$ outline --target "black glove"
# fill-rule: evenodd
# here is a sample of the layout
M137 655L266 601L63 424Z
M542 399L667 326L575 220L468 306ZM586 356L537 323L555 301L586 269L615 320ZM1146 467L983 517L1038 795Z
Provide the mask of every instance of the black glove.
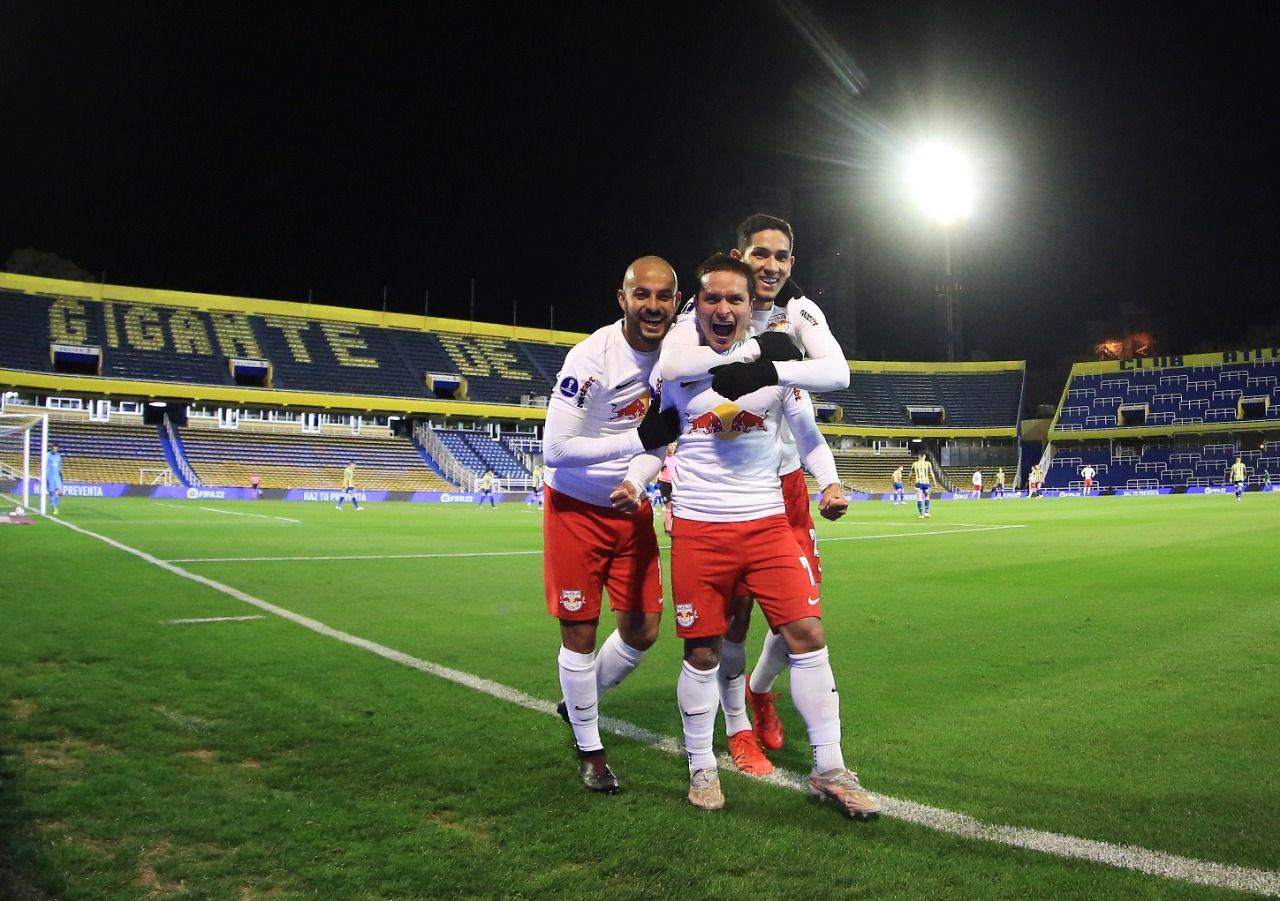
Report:
M712 367L709 371L713 375L712 388L715 392L730 400L734 400L761 388L778 384L778 375L774 363L768 360L762 359L755 362L747 363L739 362Z
M787 361L798 361L803 359L803 354L795 345L790 336L783 332L773 331L766 331L754 337L760 348L760 359L776 362Z
M681 424L678 411L673 407L661 410L661 395L653 396L637 430L644 449L651 450L668 445L680 436Z

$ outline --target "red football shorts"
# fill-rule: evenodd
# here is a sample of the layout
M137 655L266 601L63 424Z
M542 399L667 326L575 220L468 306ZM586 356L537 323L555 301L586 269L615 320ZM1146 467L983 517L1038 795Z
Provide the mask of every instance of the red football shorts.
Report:
M1092 483L1092 479L1086 478L1084 481L1084 487L1087 491L1091 487Z
M544 514L544 580L547 610L552 616L568 621L587 621L600 617L603 589L608 591L611 609L615 611L661 613L663 597L659 551L653 525L653 510L646 499L637 513L630 515L584 502L554 490L548 485L545 489Z
M811 500L803 468L798 468L792 472L781 477L781 482L787 519L792 529L799 548L807 557L816 582L821 584L822 578L821 565L814 522L811 511Z
M678 637L687 638L722 636L727 626L731 598L737 586L753 597L764 613L771 629L806 617L821 616L820 592L807 557L801 552L787 518L782 514L744 522L713 523L674 518L671 565Z

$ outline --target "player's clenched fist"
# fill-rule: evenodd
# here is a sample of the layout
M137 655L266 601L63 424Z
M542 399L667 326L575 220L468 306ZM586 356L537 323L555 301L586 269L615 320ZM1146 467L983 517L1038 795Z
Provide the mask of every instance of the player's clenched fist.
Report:
M639 487L628 481L623 481L610 495L611 504L616 511L626 514L636 513L640 508L644 494Z
M819 499L819 510L822 517L830 521L836 521L847 512L849 502L841 492L841 486L837 483L833 483L824 489Z

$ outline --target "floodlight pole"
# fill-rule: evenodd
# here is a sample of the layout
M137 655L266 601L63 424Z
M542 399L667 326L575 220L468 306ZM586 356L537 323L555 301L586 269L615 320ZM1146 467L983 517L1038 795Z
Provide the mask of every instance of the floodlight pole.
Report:
M948 358L948 362L955 362L954 294L954 282L952 270L951 239L951 225L948 223L943 225L945 269L945 276L944 290L945 294Z

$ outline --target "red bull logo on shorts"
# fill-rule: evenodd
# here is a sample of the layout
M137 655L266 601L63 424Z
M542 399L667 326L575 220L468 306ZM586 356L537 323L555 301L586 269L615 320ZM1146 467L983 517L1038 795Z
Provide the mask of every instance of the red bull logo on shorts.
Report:
M562 590L560 593L560 603L563 608L569 612L576 612L584 606L583 592L579 590Z
M680 627L687 628L692 627L695 623L698 617L697 613L692 604L688 603L677 603L675 606L677 623Z

